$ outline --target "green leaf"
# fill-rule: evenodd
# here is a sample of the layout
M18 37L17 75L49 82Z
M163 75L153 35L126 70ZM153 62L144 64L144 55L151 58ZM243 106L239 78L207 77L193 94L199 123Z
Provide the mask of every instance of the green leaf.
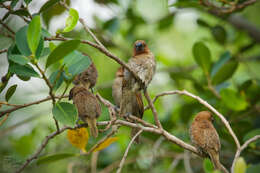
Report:
M34 17L33 18L28 27L27 34L27 39L29 47L32 53L35 54L36 51L39 43L40 42L41 34L41 25L40 16L38 15Z
M23 27L16 32L15 39L16 44L19 50L22 54L26 56L30 56L31 54L31 52L27 42L27 30L28 26L25 26Z
M224 52L220 57L219 60L215 63L214 64L212 68L211 75L212 78L220 69L225 64L230 60L231 56L230 52L228 51Z
M211 161L209 160L211 159L206 158L205 160L204 158L203 165L203 166L205 173L212 173L214 169L214 167Z
M17 86L17 84L13 85L7 90L5 97L5 101L6 99L7 103L12 96L16 90Z
M203 70L206 75L209 75L211 66L211 56L210 51L206 45L202 42L196 42L193 46L192 50L194 58L197 63Z
M15 64L10 65L9 70L12 73L16 74L20 76L29 77L39 77L39 74L35 71L34 70L29 64L24 65L24 66L17 64L13 63Z
M245 160L241 157L239 157L235 164L234 171L234 173L246 173L246 170L247 166Z
M87 56L86 56L81 53L77 51L74 51L68 55L64 58L64 63L68 68L68 72L73 76L74 76L84 71L89 67L91 63L91 59Z
M57 80L55 85L53 89L56 90L60 87L63 81L63 72L61 72L60 76ZM55 79L56 81L57 75L58 75L60 70L58 70L54 72L50 75L49 80L53 86Z
M42 58L42 54L44 47L44 42L43 37L41 37L39 42L38 47L35 54L35 55L38 60L41 56Z
M14 8L19 0L12 0L10 5L12 9Z
M68 40L70 41L66 41L58 45L51 53L48 57L46 65L46 68L62 59L67 55L77 48L79 46L80 42L79 40Z
M27 17L30 16L29 12L25 9L17 9L19 10L12 11L9 13L19 16L23 16Z
M76 25L78 21L79 17L77 10L76 10L72 8L70 8L69 15L69 16L66 20L66 26L63 30L62 32L69 32L73 30Z
M48 0L40 9L38 13L41 13L47 10L61 0Z
M17 75L18 78L24 81L26 81L30 80L30 77L23 76Z
M260 135L260 128L256 129L255 129L249 132L244 136L243 140L244 142L249 139L257 135Z
M25 56L21 55L17 55L16 54L8 56L8 59L18 64L23 65L27 64L29 61L29 59Z
M250 165L247 170L246 173L259 173L260 168L260 164L255 164L257 165Z
M229 61L222 66L216 73L212 78L212 84L215 85L219 84L225 81L231 77L232 77L232 76L235 72L238 66L238 62L233 60L231 61Z
M240 94L235 91L231 89L226 88L226 89L221 90L220 93L222 99L225 105L229 108L235 111L241 111L247 108L248 104L245 98L243 98Z
M66 159L72 157L78 156L78 154L70 153L60 153L58 154L51 155L47 156L44 156L39 158L36 163L37 165L46 164L52 163L56 161L63 160L61 159Z
M226 40L226 35L227 35L226 31L222 26L218 25L212 28L211 29L212 34L216 41L221 44L225 44Z
M58 121L65 125L67 125L74 126L77 118L77 111L74 105L66 102L60 102L56 103L52 110L52 112L54 116L57 120Z

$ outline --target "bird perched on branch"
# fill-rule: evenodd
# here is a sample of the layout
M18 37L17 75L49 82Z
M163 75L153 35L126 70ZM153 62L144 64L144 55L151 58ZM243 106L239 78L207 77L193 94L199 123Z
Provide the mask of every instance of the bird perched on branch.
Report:
M98 73L94 63L92 62L90 66L84 71L76 76L73 82L73 84L77 85L81 84L88 89L89 88L91 88L92 89L95 85L97 81Z
M122 95L122 87L123 75L124 71L123 73L123 68L122 67L118 68L118 69L116 73L116 76L113 83L112 88L112 95L115 102L115 104L119 109Z
M83 86L81 84L73 87L70 91L69 96L69 100L72 99L73 99L73 103L74 103L78 111L78 114L81 120L88 124L89 128L90 128L90 132L93 137L97 137L98 135L98 129L96 125L96 121L99 116L100 116L101 112L101 107L96 97L89 91Z
M212 123L214 119L213 118L213 117L209 111L202 111L197 114L194 119L190 128L190 137L192 142L198 150L203 156L209 156L214 165L215 169L217 169L224 172L224 173L228 173L228 172L224 166L220 163L219 156L221 146L218 134Z
M139 118L142 118L144 110L144 108L142 98L141 89L146 89L148 85L151 81L154 75L156 67L156 64L154 56L150 50L149 49L146 43L142 40L137 40L134 44L133 55L129 60L128 62L128 66L137 74L142 81L142 83L138 82L134 77L127 69L123 69L122 90L122 94L120 104L120 117L124 117L130 114L135 116ZM135 135L137 133L138 129L133 128L135 129L132 129L131 135ZM136 142L140 141L137 137Z

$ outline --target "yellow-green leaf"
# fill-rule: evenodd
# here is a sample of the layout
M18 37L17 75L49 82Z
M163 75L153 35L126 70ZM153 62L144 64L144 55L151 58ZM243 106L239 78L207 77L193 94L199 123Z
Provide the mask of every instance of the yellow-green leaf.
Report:
M39 43L40 42L41 34L41 27L40 16L35 16L30 23L28 27L27 34L27 39L29 47L32 53L35 54Z
M78 21L79 17L77 10L76 10L72 8L70 8L69 12L69 16L66 20L66 26L63 30L62 32L69 32L73 30L76 25Z
M94 152L99 151L104 149L113 143L118 140L118 137L111 137L107 139L105 141L99 145L98 146L98 147L94 149Z
M245 160L241 157L239 157L235 164L234 173L246 173L246 170L247 166Z
M84 152L86 152L85 147L86 146L88 142L89 136L88 132L86 128L77 128L79 129L72 130L68 130L67 134L67 138L71 144L75 147L80 149Z

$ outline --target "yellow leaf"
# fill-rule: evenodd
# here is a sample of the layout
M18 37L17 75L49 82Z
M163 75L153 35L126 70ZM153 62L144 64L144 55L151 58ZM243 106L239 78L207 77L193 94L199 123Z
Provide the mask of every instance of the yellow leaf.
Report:
M114 142L118 140L118 137L113 137L106 139L104 142L97 146L98 147L93 150L94 152L99 151L104 149Z
M246 171L247 166L245 160L241 157L239 157L235 164L234 172L237 173L245 173Z
M86 152L85 147L86 146L88 142L89 136L88 132L86 128L77 128L79 129L72 130L68 130L67 134L67 138L71 144L75 147L80 149L84 152Z

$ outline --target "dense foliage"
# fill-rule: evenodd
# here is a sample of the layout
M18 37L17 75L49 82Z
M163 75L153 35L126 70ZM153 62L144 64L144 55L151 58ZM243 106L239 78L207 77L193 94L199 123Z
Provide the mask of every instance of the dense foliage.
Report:
M72 102L60 97L56 99L20 109L9 114L1 114L5 111L17 106L53 96L68 95L69 89L73 86L72 81L75 76L89 67L91 60L96 64L99 76L94 92L113 103L111 86L119 64L109 58L99 50L83 42L87 40L95 42L89 33L80 26L79 18L83 18L88 25L92 24L91 30L105 47L112 53L126 62L132 54L132 46L135 40L146 40L148 46L155 55L157 63L157 71L152 83L148 86L148 91L152 98L165 91L177 90L186 90L200 97L205 100L225 116L241 143L256 135L260 135L260 67L259 59L260 51L260 22L258 18L260 3L256 3L242 6L246 0L232 1L214 1L213 5L201 3L197 0L179 0L174 2L165 0L113 0L109 1L95 0L86 10L96 7L101 10L92 16L83 17L77 8L66 9L58 0L50 0L44 3L30 0L19 1L0 0L0 45L1 55L0 74L2 80L0 84L1 101L0 148L0 172L13 172L22 166L28 157L35 153L45 137L56 130L55 121L62 127L66 125L73 127L76 123L77 117L77 112ZM86 156L80 154L79 147L73 147L66 131L52 138L37 158L23 172L89 172L97 164L97 172L106 172L111 166L115 172L130 140L130 128L122 126L114 136L107 141L98 151ZM141 143L132 145L123 168L122 172L203 172L214 172L209 160L201 158L166 140L161 136L144 131L141 135ZM189 127L195 114L208 108L188 96L172 95L162 97L155 102L160 121L165 130L186 142L190 144L189 133ZM236 146L233 139L219 118L215 117L215 125L221 140L221 161L227 168L231 167L236 150ZM252 142L241 154L240 165L236 172L258 173L260 169L260 141ZM83 137L86 152L109 132L100 133L99 138ZM98 121L109 120L109 110L102 104L102 114ZM148 122L154 123L153 115L151 110L146 110L143 119ZM66 5L73 7L83 2L66 0ZM62 19L63 27L57 28L54 23ZM101 17L101 13L105 13L107 17ZM62 15L64 18L55 18ZM234 10L229 9L234 6Z

